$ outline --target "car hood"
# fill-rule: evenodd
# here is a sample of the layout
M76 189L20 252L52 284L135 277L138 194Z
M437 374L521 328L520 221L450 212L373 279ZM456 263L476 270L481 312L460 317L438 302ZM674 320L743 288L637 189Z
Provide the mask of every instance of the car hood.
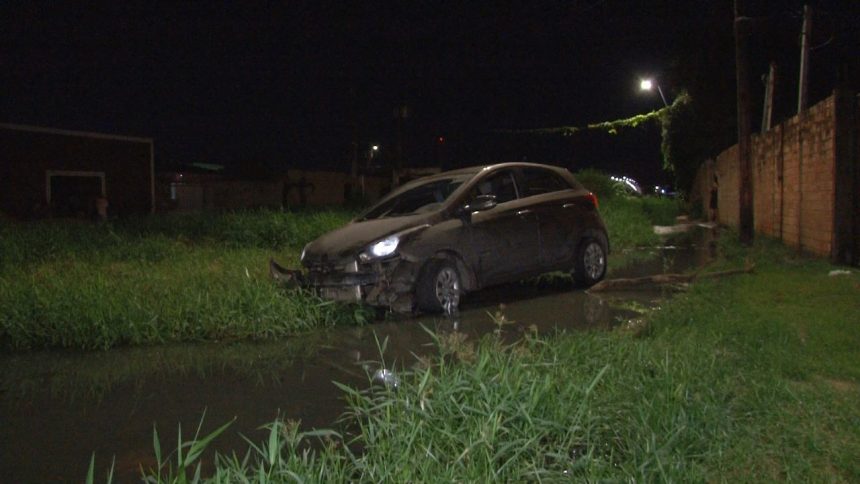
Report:
M389 235L420 225L428 223L434 217L423 214L352 222L345 226L327 233L316 239L307 245L305 252L304 264L329 261L334 262L341 259L354 257L362 250L372 243Z

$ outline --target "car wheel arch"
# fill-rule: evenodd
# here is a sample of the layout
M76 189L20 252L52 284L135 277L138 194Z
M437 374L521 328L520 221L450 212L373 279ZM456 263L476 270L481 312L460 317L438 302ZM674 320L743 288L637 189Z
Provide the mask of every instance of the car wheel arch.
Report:
M426 259L418 273L420 278L432 260L438 259L451 260L454 264L461 277L461 281L464 291L471 291L477 289L477 280L474 271L468 265L460 254L453 250L448 249L438 251L432 256Z
M607 254L608 255L610 251L610 246L607 234L601 230L590 228L584 230L577 235L574 241L574 247L576 251L582 243L589 239L595 239L602 243Z

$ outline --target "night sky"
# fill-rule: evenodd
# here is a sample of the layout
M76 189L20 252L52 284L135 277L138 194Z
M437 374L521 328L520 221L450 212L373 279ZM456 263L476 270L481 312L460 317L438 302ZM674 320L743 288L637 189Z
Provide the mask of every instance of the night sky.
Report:
M525 160L552 163L575 169L591 166L653 182L671 178L660 172L660 128L652 127L614 136L590 133L563 138L500 134L499 130L580 125L635 115L662 107L659 95L638 92L639 77L655 76L669 99L686 89L700 102L699 114L714 119L716 144L734 141L735 86L732 1L680 0L676 1L574 0L563 2L525 2L514 7L495 2L287 2L276 6L253 2L112 3L99 7L70 6L65 2L4 2L0 9L0 122L153 137L158 166L195 162L218 163L234 167L316 167L348 170L355 140L361 157L372 143L382 146L381 160L392 159L397 141L397 107L408 106L408 117L400 123L406 165L442 164L446 168L493 161ZM743 1L747 14L757 19L751 43L755 125L759 124L762 75L770 58L780 63L776 119L790 115L795 107L802 1ZM858 1L818 1L814 27L810 101L828 96L838 80L858 89Z

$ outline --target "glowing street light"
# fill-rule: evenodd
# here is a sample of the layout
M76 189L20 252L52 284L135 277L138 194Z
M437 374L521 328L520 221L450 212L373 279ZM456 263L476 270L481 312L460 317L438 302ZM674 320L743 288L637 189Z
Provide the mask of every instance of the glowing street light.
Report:
M378 154L380 149L379 145L374 144L370 146L370 149L366 152L367 156L367 163L368 167L371 165L374 159Z
M664 95L659 85L651 79L642 79L640 82L640 89L644 91L651 91L655 87L656 87L664 104L664 106L668 107L668 104Z

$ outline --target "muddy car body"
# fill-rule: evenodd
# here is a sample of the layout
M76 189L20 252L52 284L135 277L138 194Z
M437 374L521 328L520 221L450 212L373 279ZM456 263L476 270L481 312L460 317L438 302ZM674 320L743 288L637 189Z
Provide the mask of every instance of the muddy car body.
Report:
M597 210L597 199L565 169L543 165L523 163L504 163L445 172L411 182L399 188L345 226L322 236L308 244L302 252L305 284L317 288L323 297L346 301L360 301L402 312L415 310L437 311L456 306L462 293L558 270L570 271L581 285L591 285L604 277L609 246L604 224Z

